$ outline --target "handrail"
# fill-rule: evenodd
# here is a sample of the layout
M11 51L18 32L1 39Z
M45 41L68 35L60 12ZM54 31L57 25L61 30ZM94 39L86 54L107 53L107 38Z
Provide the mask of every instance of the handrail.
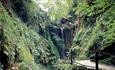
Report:
M108 55L112 57L115 57L115 55L113 55L109 53L98 51L98 53L100 53ZM79 50L83 51L94 52L95 54L96 50L90 50L80 49L76 49ZM71 52L67 53L70 54L70 53Z
M95 58L94 58L95 59L95 64L97 65L94 67L93 68L95 68L96 70L99 70L98 63L99 62L99 54L105 54L111 56L111 58L115 58L115 55L113 55L109 53L104 52L100 51L98 48L95 48L94 50L76 49L81 51L82 50L82 51L88 51L89 53L95 53ZM73 51L72 48L70 50L67 56L71 55L70 59L71 58L71 64L73 64L72 52ZM84 64L76 63L81 65L85 67L91 67L92 68L92 66L88 66L88 65L83 65ZM87 58L87 59L91 60L91 58ZM86 59L86 58L85 59Z

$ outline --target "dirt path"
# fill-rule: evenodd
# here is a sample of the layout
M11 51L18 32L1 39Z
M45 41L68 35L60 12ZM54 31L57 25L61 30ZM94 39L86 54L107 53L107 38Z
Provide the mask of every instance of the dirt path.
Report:
M95 67L95 63L90 61L91 60L84 60L80 61L75 61L78 63L88 66ZM115 70L115 67L113 66L103 64L99 64L99 68L101 68L103 70Z

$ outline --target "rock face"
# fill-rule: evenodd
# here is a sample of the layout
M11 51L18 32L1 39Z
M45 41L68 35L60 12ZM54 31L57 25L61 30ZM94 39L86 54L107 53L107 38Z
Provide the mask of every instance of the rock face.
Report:
M8 56L4 53L2 52L4 51L0 51L0 64L4 66L3 67L4 70L8 68Z
M41 29L39 30L39 34L47 39L49 39L47 37L49 32L49 37L50 35L51 39L55 46L58 50L61 58L62 58L66 57L67 53L67 50L72 46L72 42L74 30L73 27L67 28L68 27L62 28L62 26L60 27L53 25L48 25L48 27L47 25L45 29Z
M28 15L25 9L23 8L25 7L23 1L22 0L20 1L15 2L12 6L12 8L14 11L22 21L27 22L28 20ZM11 2L11 4L12 4L12 3Z
M103 50L102 51L102 52L107 53L109 53L104 55L101 57L102 59L111 58L106 61L107 62L111 62L107 64L109 64L112 65L110 64L115 65L115 50L114 45L115 43L113 43L107 47ZM112 48L112 49L111 50L111 48ZM105 62L105 61L104 60L104 62Z
M49 66L48 68L50 69L50 66L52 66L52 63L55 62L58 57L58 53L56 53L56 50L52 42L49 41L44 38L37 33L33 30L28 27L27 26L26 24L21 21L20 20L20 19L18 20L18 17L14 16L15 18L14 18L7 13L10 12L6 10L6 7L3 7L1 3L0 4L0 65L1 65L0 67L4 70L8 69L13 70L15 68L19 69L20 70L39 70L43 67L44 67L43 70L47 70L46 65ZM14 15L13 11L12 13L11 11L12 15ZM16 12L19 16L21 15ZM25 19L23 20L25 23ZM27 17L23 17L25 18ZM17 19L15 19L16 17ZM21 19L23 19L22 17ZM51 65L48 65L49 64Z
M107 0L102 1L96 0L97 2L93 2L97 4L86 5L88 4L86 3L81 5L81 3L76 5L78 5L77 12L74 8L73 15L71 18L73 20L71 21L68 19L63 18L57 22L58 21L53 22L49 19L49 15L43 11L39 9L39 7L31 0L1 0L0 3L0 70L8 70L6 69L13 70L17 69L22 70L56 70L54 65L56 64L57 60L61 58L65 58L69 49L69 48L73 47L75 48L75 52L73 50L73 55L75 54L75 59L76 57L76 52L78 57L82 57L84 58L89 57L89 52L83 50L91 50L96 46L94 45L98 45L98 48L103 52L108 53L112 55L115 55L114 43L115 41L115 34L114 29L115 23L113 15L115 15L113 9L114 7L111 1L103 2ZM109 61L110 63L115 64L114 62L115 58L109 56L101 55L100 57L103 63L104 62ZM77 25L75 21L76 17L75 11L76 12L78 17L77 20ZM104 4L106 6L104 6L100 4ZM100 2L98 6L98 2L98 1ZM77 6L73 7L76 8ZM58 17L57 13L56 14ZM78 24L78 29L77 27Z
M0 8L0 64L3 66L1 66L4 70L9 69L16 68L22 70L26 70L30 69L34 70L38 70L42 67L44 67L44 70L46 70L47 67L51 70L50 68L54 62L55 64L56 62L56 60L60 58L58 57L64 58L66 55L66 50L72 46L68 43L72 43L72 38L73 28L63 28L52 25L46 25L42 23L45 21L47 21L47 17L45 16L46 19L43 19L42 21L41 16L43 18L45 17L39 14L37 15L40 16L40 17L33 16L34 11L30 13L30 9L32 8L28 7L32 4L32 1L22 1L5 0L5 2L3 1L1 1Z
M80 20L78 17L78 19L80 22L81 26L78 33L76 35L74 39L74 44L72 45L76 47L78 51L77 53L78 53L77 57L82 59L83 58L89 59L90 54L93 54L89 51L91 50L91 51L93 50L94 52L95 47L97 47L100 53L100 55L99 59L103 59L102 60L103 63L112 64L111 61L113 62L114 56L113 58L114 54L114 48L112 48L112 47L115 42L115 31L114 33L115 27L114 29L115 24L113 15L115 15L113 12L115 11L115 10L113 10L115 7L114 5L115 1L111 0L105 0L101 1L95 0L90 3L93 5L89 5L89 4L88 0L86 0L88 1L81 4L78 3L78 5L76 9L77 14L81 16ZM105 53L101 53L101 51L103 52ZM111 57L109 56L112 55ZM111 50L111 54L110 52ZM91 9L92 8L94 9Z

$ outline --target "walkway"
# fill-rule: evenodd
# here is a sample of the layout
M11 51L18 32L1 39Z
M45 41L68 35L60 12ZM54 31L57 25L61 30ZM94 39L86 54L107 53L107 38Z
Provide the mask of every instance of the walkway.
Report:
M91 60L84 60L80 61L76 61L75 64L77 63L78 64L86 66L88 68L89 68L93 69L91 68L95 69L95 63L90 61ZM99 68L103 70L115 70L115 67L113 66L103 64L99 64Z

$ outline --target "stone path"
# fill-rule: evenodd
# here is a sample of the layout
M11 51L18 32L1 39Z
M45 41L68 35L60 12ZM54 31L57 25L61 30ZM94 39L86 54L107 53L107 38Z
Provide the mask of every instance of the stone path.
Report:
M95 63L90 61L91 60L80 60L82 61L77 61L74 63L79 63L83 65L88 66L87 69L89 66L89 68L93 67L91 68L95 68ZM115 70L115 67L113 66L103 64L99 64L99 68L103 70Z

